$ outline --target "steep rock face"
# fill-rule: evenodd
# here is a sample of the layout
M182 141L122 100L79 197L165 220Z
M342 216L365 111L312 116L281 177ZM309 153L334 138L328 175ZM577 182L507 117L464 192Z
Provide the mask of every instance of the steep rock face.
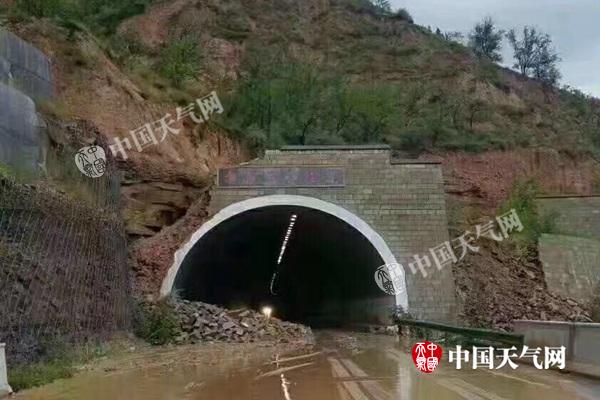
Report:
M157 299L162 281L174 260L174 253L179 249L186 239L202 225L208 216L207 212L210 199L208 191L204 191L196 201L187 209L186 214L172 225L163 228L160 232L153 236L135 241L131 247L131 259L133 264L135 291L137 295Z
M485 210L494 210L507 196L514 181L518 179L532 178L539 184L541 192L545 194L561 194L590 195L599 189L596 182L600 176L597 163L592 160L584 160L569 156L550 148L540 148L536 149L524 149L509 151L491 151L478 154L456 153L443 153L438 156L444 163L446 190L450 195L455 195L480 206Z
M193 201L202 195L203 189L184 185L180 183L152 182L136 181L124 181L122 191L123 195L128 206L128 211L126 215L126 231L133 236L152 236L165 226L169 226L183 216Z

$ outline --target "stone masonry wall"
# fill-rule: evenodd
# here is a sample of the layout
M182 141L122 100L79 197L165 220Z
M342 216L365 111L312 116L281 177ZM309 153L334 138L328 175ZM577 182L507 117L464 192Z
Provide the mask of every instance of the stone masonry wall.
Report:
M214 214L226 206L254 197L277 194L310 196L340 206L363 220L384 239L399 263L405 265L409 306L409 312L417 318L453 322L456 317L455 289L451 268L446 268L439 271L432 265L426 278L419 274L412 274L407 265L413 254L428 254L428 249L449 240L441 165L433 163L391 163L389 150L321 150L268 151L264 157L246 164L253 166L317 166L340 166L345 168L345 187L325 188L262 188L252 189L216 188L212 193L210 213ZM389 297L389 305L393 304L393 297Z
M542 198L538 199L537 203L542 215L553 215L555 226L553 234L543 234L539 241L539 250L547 284L551 291L585 302L590 300L596 287L600 282L600 195L590 197L564 197Z
M600 281L600 241L572 236L543 234L540 240L540 257L544 267L545 276L548 287L553 292L562 294L584 302L591 298L595 287Z
M556 226L554 232L566 235L594 238L600 239L600 196L592 196L588 197L554 197L540 198L536 201L542 214L554 214Z

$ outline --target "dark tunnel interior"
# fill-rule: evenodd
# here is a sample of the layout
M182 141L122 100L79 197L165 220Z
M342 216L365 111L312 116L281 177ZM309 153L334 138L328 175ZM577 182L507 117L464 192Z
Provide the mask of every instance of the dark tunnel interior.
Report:
M276 317L292 321L302 322L314 326L341 326L347 323L361 322L360 300L378 298L385 296L378 288L373 278L374 270L384 263L375 248L360 232L342 220L321 211L295 206L270 206L241 213L219 224L202 237L184 259L175 280L174 289L182 298L216 304L231 308L248 307L258 310L265 305L272 306ZM297 216L280 264L277 262L292 214ZM271 282L276 271L276 276L273 282L273 294L271 290Z

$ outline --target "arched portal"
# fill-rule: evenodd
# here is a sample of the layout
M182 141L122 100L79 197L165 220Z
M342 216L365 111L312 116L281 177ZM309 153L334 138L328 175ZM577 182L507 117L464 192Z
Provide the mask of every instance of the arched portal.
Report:
M189 272L198 266L191 259L202 257L205 265L208 260L220 257L214 249L215 236L219 236L220 242L236 236L243 235L244 230L251 229L244 235L249 240L258 240L252 232L259 232L265 230L271 224L277 225L281 232L282 218L283 214L300 213L299 228L303 224L312 224L310 232L304 236L312 236L313 243L322 233L318 223L332 236L339 236L330 240L339 240L332 249L332 253L338 252L336 256L343 257L348 255L339 253L338 247L344 253L352 252L355 247L371 247L364 253L374 253L376 257L366 258L356 257L356 263L369 264L369 273L361 275L361 284L377 287L373 277L377 267L382 264L396 263L396 258L380 235L359 217L343 208L334 204L311 197L292 195L270 195L250 199L235 203L222 209L200 227L184 245L175 253L174 262L163 282L161 289L161 296L167 296L173 289L190 288L185 279L209 279L205 276L193 275ZM403 279L394 300L397 305L408 311L407 290ZM262 251L261 257L272 260L274 248L247 251ZM349 268L353 268L354 260L350 254L346 261ZM282 241L275 240L270 236L267 241L278 242L278 249ZM243 242L245 237L239 237L233 241ZM211 286L218 286L220 282L214 281ZM263 257L266 251L270 257ZM295 278L302 279L302 273Z

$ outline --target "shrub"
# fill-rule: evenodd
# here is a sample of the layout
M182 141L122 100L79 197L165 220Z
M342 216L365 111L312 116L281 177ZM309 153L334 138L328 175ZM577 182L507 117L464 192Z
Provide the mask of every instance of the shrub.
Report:
M542 233L551 233L554 229L556 214L541 215L538 211L536 199L539 193L539 185L532 179L520 179L514 182L507 199L500 208L500 215L512 209L516 211L523 226L522 232L515 232L511 233L511 238L517 245L524 256L536 251L538 240Z
M13 389L17 391L33 387L41 386L50 383L55 380L70 377L74 374L75 370L74 364L76 359L76 355L71 344L65 338L58 336L51 336L41 340L36 343L34 353L32 356L33 363L22 363L10 366L8 370L8 379Z
M175 86L180 87L186 80L195 78L199 70L199 66L201 59L196 41L191 37L185 37L180 40L173 43L166 47L163 51L160 58L160 73L171 81Z
M349 0L345 3L349 10L359 13L375 13L375 7L371 1L367 0Z
M171 342L175 337L178 325L178 320L170 300L166 299L153 304L138 303L136 311L134 331L137 336L154 345L162 345Z
M45 17L51 17L56 15L61 9L65 0L17 0L16 3L17 8L29 15L40 18Z
M399 8L394 14L394 18L400 19L406 21L410 23L414 23L414 19L406 8Z
M392 147L408 152L412 155L415 156L419 154L425 150L431 143L431 133L425 130L420 129L410 130L400 135L399 139L393 141Z
M7 178L12 177L14 176L14 172L11 167L5 164L1 163L0 164L0 178Z
M25 15L31 16L39 18L46 17L57 17L71 29L75 26L70 24L76 21L80 21L91 27L94 31L106 34L114 33L118 25L125 19L144 12L146 7L153 0L16 0L12 9Z
M72 377L75 371L73 364L67 360L56 360L54 361L37 363L29 365L20 365L9 369L8 379L14 391L19 391L25 389L44 385L50 383L54 380L68 378Z

